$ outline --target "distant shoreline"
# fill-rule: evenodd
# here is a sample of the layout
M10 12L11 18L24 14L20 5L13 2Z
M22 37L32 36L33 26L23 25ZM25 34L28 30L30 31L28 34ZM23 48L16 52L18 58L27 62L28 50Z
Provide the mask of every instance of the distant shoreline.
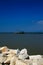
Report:
M0 34L43 34L43 32L0 32Z

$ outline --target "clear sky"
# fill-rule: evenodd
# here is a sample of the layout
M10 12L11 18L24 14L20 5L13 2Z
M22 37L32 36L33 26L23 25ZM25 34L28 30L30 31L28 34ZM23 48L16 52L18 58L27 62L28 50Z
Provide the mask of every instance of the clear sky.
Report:
M32 32L43 32L43 0L0 0L0 32L15 32L19 31Z

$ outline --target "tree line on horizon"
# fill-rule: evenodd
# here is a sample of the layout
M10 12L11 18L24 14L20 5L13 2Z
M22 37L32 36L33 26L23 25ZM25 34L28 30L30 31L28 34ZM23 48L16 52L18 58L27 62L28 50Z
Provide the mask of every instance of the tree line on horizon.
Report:
M16 32L16 34L43 34L43 32Z
M0 34L4 34L2 33L7 34L11 34L9 33L13 34L11 33L18 34L43 34L43 32L26 32L23 31L19 32L0 32Z

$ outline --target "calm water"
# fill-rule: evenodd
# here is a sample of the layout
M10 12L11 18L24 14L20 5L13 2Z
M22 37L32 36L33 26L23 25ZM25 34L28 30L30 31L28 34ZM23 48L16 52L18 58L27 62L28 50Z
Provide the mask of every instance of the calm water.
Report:
M10 33L6 34L1 34L0 32L0 46L5 46L5 45L9 47L10 48L17 48L22 49L23 48L27 48L29 54L43 54L43 34L8 34Z

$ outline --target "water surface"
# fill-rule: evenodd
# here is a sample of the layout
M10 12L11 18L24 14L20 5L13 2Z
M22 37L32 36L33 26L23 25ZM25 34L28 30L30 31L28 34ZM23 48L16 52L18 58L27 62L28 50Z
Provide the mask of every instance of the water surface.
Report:
M23 48L27 48L29 54L43 54L43 34L17 34L11 33L7 33L3 34L5 33L0 33L0 46L5 46L5 45L9 47L10 48L17 48L22 49Z

